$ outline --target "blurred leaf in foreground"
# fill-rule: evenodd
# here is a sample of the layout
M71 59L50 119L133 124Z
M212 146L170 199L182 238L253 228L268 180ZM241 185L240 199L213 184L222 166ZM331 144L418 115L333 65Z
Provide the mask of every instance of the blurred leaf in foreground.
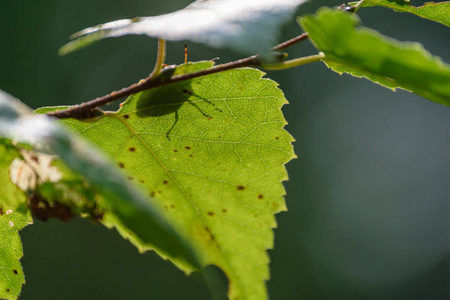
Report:
M229 48L235 51L253 54L264 52L276 44L279 27L293 16L297 7L306 0L300 0L197 0L183 9L169 14L151 17L142 17L130 19L119 20L88 28L75 34L70 38L78 38L61 48L59 53L63 55L87 46L101 39L109 37L117 37L129 34L137 34L174 41L187 40L218 48Z
M163 217L161 211L152 204L148 196L145 196L128 182L116 167L107 160L94 149L52 120L43 115L32 115L30 110L16 99L0 91L0 137L31 146L34 150L58 156L61 161L73 172L85 180L87 185L97 196L98 206L104 211L106 216L113 218L123 226L126 230L150 249L154 249L163 256L170 256L174 262L189 270L199 269L200 265L196 256L189 244L180 236L167 219ZM55 193L59 191L64 192L61 188L54 187L43 191L56 198ZM64 182L46 182L55 186ZM67 193L71 195L79 195L75 193ZM75 204L77 199L72 199Z
M449 1L434 3L436 2L426 2L423 6L417 7L411 5L410 1L406 1L398 0L400 1L386 0L365 0L361 7L366 7L381 6L393 9L394 11L411 13L423 18L438 22L445 25L450 27L450 3Z
M155 198L168 216L194 245L202 256L203 265L213 264L219 266L226 274L230 282L229 299L263 300L267 298L265 283L269 278L268 257L266 250L273 247L273 228L277 225L273 214L286 209L283 197L285 193L281 181L288 179L284 164L293 158L292 138L283 128L286 123L280 108L287 102L275 82L262 78L263 72L253 69L235 69L141 92L128 98L118 112L106 112L104 117L91 123L67 118L63 122L110 155L123 170L130 181L136 183L151 197ZM210 67L211 61L178 66L175 75ZM137 245L144 249L146 245Z
M388 38L373 30L362 27L358 28L359 20L357 16L352 14L327 8L322 8L313 16L307 16L300 18L299 22L317 48L325 54L324 62L332 69L341 74L345 72L357 77L364 77L392 89L401 88L410 91L436 102L446 105L450 105L450 66L441 61L439 57L433 56L417 43L401 42Z

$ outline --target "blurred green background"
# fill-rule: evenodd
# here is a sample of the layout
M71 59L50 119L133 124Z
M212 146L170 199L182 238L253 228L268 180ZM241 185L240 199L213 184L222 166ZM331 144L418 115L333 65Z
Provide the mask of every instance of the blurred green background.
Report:
M270 251L272 279L268 284L271 299L425 299L450 300L450 109L403 91L393 92L368 81L334 73L319 63L279 72L270 72L267 76L277 81L290 103L283 110L289 123L287 128L296 139L295 148L299 157L287 165L291 180L286 183L288 212L277 215L279 226L276 230L275 249ZM148 75L155 61L156 41L147 37L131 36L107 40L65 57L58 57L56 50L67 41L70 34L89 26L117 19L166 13L182 8L192 1L128 0L46 0L0 0L0 88L19 98L34 108L42 106L80 103L133 83ZM186 277L172 265L151 253L141 254L115 232L80 218L66 224L55 221L44 223L38 221L21 232L25 255L22 261L27 281L20 299L209 299L209 292L197 276ZM360 11L363 24L397 39L419 41L433 53L450 62L450 28L411 15L399 14L380 8L367 8ZM212 49L189 43L189 61L220 57L219 63L242 58L228 51ZM169 43L167 63L172 64L182 63L184 59L183 43ZM297 14L312 13L320 6L340 5L342 1L323 1L315 0L302 6ZM291 57L315 53L308 41L289 49ZM293 22L283 29L282 38L287 39L301 33L300 28ZM416 6L424 2L412 1Z

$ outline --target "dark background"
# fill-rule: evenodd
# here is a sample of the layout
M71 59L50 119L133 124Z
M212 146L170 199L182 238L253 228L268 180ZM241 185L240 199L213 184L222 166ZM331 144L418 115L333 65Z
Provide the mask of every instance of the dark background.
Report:
M450 109L404 91L394 92L365 80L330 72L321 62L281 72L270 72L267 76L279 82L290 104L284 107L289 130L296 139L295 148L299 157L287 165L291 180L286 183L288 212L277 215L279 226L276 230L275 249L271 251L271 280L268 284L271 299L425 299L450 300ZM182 8L191 1L131 0L20 0L0 0L0 88L19 98L34 108L46 105L74 104L91 99L135 82L149 74L155 61L156 40L145 37L130 36L107 40L65 57L58 57L56 50L67 41L70 34L86 27L117 19L166 13ZM55 221L44 223L38 221L22 231L25 255L22 261L27 281L20 299L209 299L208 290L196 276L186 277L172 265L151 253L139 254L137 250L115 232L80 218L66 224ZM407 14L397 14L382 8L367 8L360 11L363 24L397 39L420 41L433 53L450 62L450 28ZM234 53L212 49L189 43L189 61L218 57L223 62L242 58ZM167 63L182 63L184 59L183 43L169 43ZM322 1L316 0L302 6L297 14L313 12L321 5L339 5L342 1ZM290 50L291 57L314 54L313 48L306 41ZM293 22L283 29L283 39L300 34L300 28Z

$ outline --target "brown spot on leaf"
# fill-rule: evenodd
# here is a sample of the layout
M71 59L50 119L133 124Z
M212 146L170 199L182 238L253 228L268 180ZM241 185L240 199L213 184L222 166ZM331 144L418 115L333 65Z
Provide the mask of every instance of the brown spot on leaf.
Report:
M192 153L191 155L190 153L189 157L193 157Z
M258 195L258 199L262 200L263 198L264 200L264 195L260 194Z
M210 116L209 115L208 120L212 120L214 118Z
M276 140L280 139L278 138L280 137L275 137Z
M173 150L175 153L179 151L177 149L173 149Z
M187 94L192 95L192 91L186 90L188 89L182 89L182 92Z
M227 213L227 209L223 208L222 211L223 213Z
M0 216L4 214L4 210L2 205L0 203Z
M214 212L211 211L206 213L208 214L206 215L210 216L214 216Z
M167 185L168 183L168 181L167 180L163 180L163 184Z
M19 272L15 269L13 269L13 273L17 275L18 273Z
M6 289L6 292L9 293L10 291L10 289Z
M144 180L140 179L139 180L140 183L144 183Z
M126 114L124 115L123 116L124 119L128 119L131 117L127 114Z
M136 148L134 147L130 147L129 150L131 152L135 152L136 150Z
M118 165L120 168L124 168L125 166L123 163L119 163Z
M175 207L175 205L173 204L170 206L173 210Z
M129 180L130 180L130 181L134 179L134 178L130 176L126 178Z
M153 190L150 194L151 197L153 198L155 196L155 192Z
M191 150L191 147L189 146L185 146L186 151L187 150Z
M237 190L245 190L245 187L243 186L237 186Z
M31 159L37 163L39 163L39 158L37 156L33 155L32 154Z

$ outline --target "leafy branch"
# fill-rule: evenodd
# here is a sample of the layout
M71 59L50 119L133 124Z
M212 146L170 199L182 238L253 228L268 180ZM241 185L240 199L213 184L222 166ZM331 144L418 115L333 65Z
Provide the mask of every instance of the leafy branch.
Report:
M142 91L191 79L228 70L245 67L259 67L270 70L283 69L297 66L308 63L319 61L324 57L323 54L314 55L277 63L268 63L261 59L261 55L255 55L195 72L172 76L174 72L175 66L162 67L165 55L165 41L160 39L158 45L158 58L154 69L148 77L140 81L129 86L89 101L64 110L47 113L46 115L62 119L67 118L83 119L95 116L96 108L124 98ZM308 38L308 33L303 34L284 42L272 48L273 51L280 51L285 49ZM269 53L273 55L277 53Z

